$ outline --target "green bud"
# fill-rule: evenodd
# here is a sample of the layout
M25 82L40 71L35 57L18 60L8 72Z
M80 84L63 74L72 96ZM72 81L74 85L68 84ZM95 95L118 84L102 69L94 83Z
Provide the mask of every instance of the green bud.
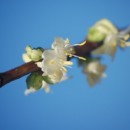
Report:
M37 90L41 88L42 86L42 82L43 78L42 74L41 74L37 72L34 72L32 73L28 76L26 80L28 90L30 87L31 87Z
M95 27L91 27L93 28L90 28L88 36L88 40L94 42L98 42L103 41L106 35L99 30Z
M32 50L31 46L29 44L28 47L27 45L25 49L27 53L31 52Z
M94 42L98 42L103 41L106 37L107 35L112 34L117 34L118 32L117 28L108 20L107 19L103 19L95 23L95 25L90 28L88 36L88 40Z
M28 45L26 48L27 55L30 60L34 61L38 61L42 59L42 54L44 50L44 49L40 47L36 48L30 48L32 47Z

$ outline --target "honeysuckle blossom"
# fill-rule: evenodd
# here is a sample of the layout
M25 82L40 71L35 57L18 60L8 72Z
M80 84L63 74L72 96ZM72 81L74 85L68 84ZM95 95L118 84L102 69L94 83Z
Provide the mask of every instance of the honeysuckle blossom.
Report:
M69 38L65 40L59 37L55 39L53 43L52 44L51 49L47 49L45 50L39 47L40 48L31 48L31 46L27 46L25 50L27 51L22 56L24 61L27 62L34 61L41 70L39 68L37 72L33 72L27 77L26 81L27 85L27 89L25 91L25 95L36 92L36 91L44 89L46 93L52 92L51 87L53 85L61 82L67 79L68 79L67 72L67 68L72 66L73 62L67 60L72 57L72 56L78 58L79 62L80 63L78 64L83 66L83 72L86 74L89 85L92 86L96 85L101 79L102 78L106 77L105 71L106 69L106 65L101 64L100 61L100 57L96 59L94 59L93 55L103 54L107 54L111 56L113 58L116 52L118 46L122 48L127 48L125 47L130 46L130 42L128 42L130 38L130 27L127 28L123 30L118 30L118 28L112 23L108 20L107 19L103 19L95 23L95 25L90 28L88 34L87 39L88 43L98 44L102 43L103 44L96 49L90 52L89 55L87 52L86 56L82 57L76 55L76 50L74 46L82 46L81 49L82 52L82 47L86 44L87 44L86 40L79 44L70 45ZM88 46L88 51L89 49L89 44ZM91 51L91 46L90 49Z
M41 60L42 58L43 49L39 48L35 49L32 49L31 46L27 46L25 49L26 51L27 52L22 55L24 62L37 61Z
M66 79L68 78L66 78L67 68L65 67L70 67L73 63L71 61L67 61L67 56L72 54L71 53L70 49L71 50L73 51L72 47L69 43L69 42L68 38L67 40L63 40L62 38L56 38L52 45L52 49L46 50L43 52L42 57L43 61L35 63L39 66L37 67L40 67L43 72L43 85L42 85L45 90L49 92L50 88L49 89L49 84L55 84L60 82Z
M119 34L110 34L105 38L104 43L101 47L98 48L91 52L93 53L90 53L95 55L100 54L107 54L111 56L112 58L114 57L118 46L122 48L127 48L125 47L130 46L130 42L127 42L127 41L129 38L129 34L121 33L117 33ZM122 32L126 32L124 31L126 30L122 31Z
M99 82L101 78L107 77L105 76L107 75L103 72L106 70L106 66L101 64L99 60L95 60L90 62L89 63L84 65L84 72L87 76L88 82L90 86L93 86Z
M56 74L60 75L58 74L62 75L61 73L65 72L68 70L64 67L69 66L71 66L73 63L71 61L67 61L67 54L66 45L69 43L66 43L63 39L59 38L57 39L56 39L54 43L52 45L52 49L50 50L45 50L42 55L43 61L41 63L37 63L37 65L41 68L44 73L44 75L51 75L55 74L56 76Z
M95 25L90 28L88 35L88 40L89 40L93 42L98 42L103 41L106 37L107 36L110 34L117 34L118 33L118 29L108 20L107 19L103 19L99 21L95 24Z
M105 19L104 19L100 21L95 24L90 30L88 35L88 39L93 42L98 42L103 41L103 45L100 47L91 52L91 54L95 55L100 54L107 54L111 56L113 58L116 52L117 48L117 46L121 46L119 47L124 48L129 45L128 42L125 41L128 40L129 37L127 35L130 33L130 27L120 32L118 30L109 20ZM125 38L127 37L127 39L124 40L124 38Z

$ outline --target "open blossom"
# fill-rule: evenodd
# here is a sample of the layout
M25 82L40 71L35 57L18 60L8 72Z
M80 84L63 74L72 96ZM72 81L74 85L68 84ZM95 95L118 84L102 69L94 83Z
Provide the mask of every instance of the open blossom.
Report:
M113 58L114 57L118 46L122 48L127 48L125 47L130 46L129 42L126 41L129 39L129 35L128 34L124 35L121 33L117 34L110 34L105 38L104 43L102 46L93 51L92 50L92 54L95 54L93 55L98 54L107 54L111 56Z
M48 87L49 89L48 85L46 83L50 83L54 84L62 81L65 79L66 79L66 74L67 70L66 68L67 66L71 66L73 63L71 61L67 61L67 54L70 53L70 50L69 51L68 53L68 48L70 49L69 44L68 40L66 41L65 41L61 38L57 38L52 45L52 49L49 50L45 50L42 55L43 61L41 62L35 63L39 66L37 67L40 67L43 72L43 77L46 77L45 82L44 82L43 87L46 91L46 87L49 91ZM45 88L44 86L46 86ZM44 84L45 84L47 85L45 85Z
M91 87L92 86L93 86L99 82L101 78L107 77L105 76L107 75L103 72L106 70L106 66L101 64L99 61L100 60L94 60L96 61L92 61L89 63L84 65L84 72L87 76L88 81Z
M103 41L103 45L100 47L91 52L91 54L95 55L100 54L107 54L111 56L113 58L116 52L118 46L122 47L120 48L126 48L124 47L129 46L129 43L125 41L128 40L129 36L128 36L130 32L130 27L129 27L126 29L120 32L117 29L109 20L105 19L104 19L100 21L95 24L90 30L88 35L88 39L93 42L98 42Z
M103 41L106 37L107 36L110 34L117 34L118 32L117 28L108 20L107 19L103 19L99 21L95 24L95 25L90 28L88 35L88 40L94 42L98 42Z

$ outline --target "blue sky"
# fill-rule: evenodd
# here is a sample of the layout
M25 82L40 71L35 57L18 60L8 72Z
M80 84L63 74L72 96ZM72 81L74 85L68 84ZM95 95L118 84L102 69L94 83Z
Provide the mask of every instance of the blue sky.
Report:
M99 130L130 130L130 79L129 74L130 70L129 68L130 64L130 47L124 51L118 50L114 62L107 56L103 58L102 62L108 65L106 73L109 76L93 88L89 87L85 77L82 73L82 69L77 66L75 60L73 68L69 69L69 75L73 75L73 78L62 83L53 86L53 94L47 94L42 90L34 94L27 96L23 95L26 88L25 77L11 83L0 89L0 130L42 130ZM120 27L124 27L130 24L129 7L130 1L126 0L111 0L107 1L101 0L96 1L92 0L91 1L85 0L66 0L62 1L40 0L35 1L27 0L0 0L0 43L1 49L0 53L1 57L0 68L0 72L2 72L19 65L23 64L22 57L22 53L24 53L24 48L29 44L34 47L42 46L40 47L50 48L55 37L60 36L64 38L68 37L73 44L80 42L86 37L89 27L102 18L107 18Z

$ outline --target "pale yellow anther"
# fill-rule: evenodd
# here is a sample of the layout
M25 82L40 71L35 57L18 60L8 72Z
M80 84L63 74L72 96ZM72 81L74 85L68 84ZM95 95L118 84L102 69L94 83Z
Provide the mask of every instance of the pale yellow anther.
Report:
M62 67L63 71L66 72L67 72L67 69L64 67Z
M125 48L126 46L124 42L121 42L120 45L122 48Z
M73 56L85 61L86 61L86 58L75 55L73 55Z
M82 57L79 57L79 59L86 61L86 58Z
M80 42L79 46L82 46L86 44L86 41L85 41L81 43Z
M64 65L67 66L73 65L73 62L69 61L64 61Z
M73 55L71 54L69 54L70 59Z
M51 59L50 64L55 64L55 62L56 61L52 60Z
M114 47L116 47L116 42L115 42L111 45Z
M70 43L69 39L67 38L66 37L65 43L68 44Z
M125 41L129 39L130 38L130 34L126 34L128 35L124 36L124 39Z

